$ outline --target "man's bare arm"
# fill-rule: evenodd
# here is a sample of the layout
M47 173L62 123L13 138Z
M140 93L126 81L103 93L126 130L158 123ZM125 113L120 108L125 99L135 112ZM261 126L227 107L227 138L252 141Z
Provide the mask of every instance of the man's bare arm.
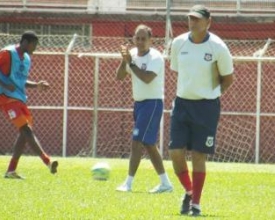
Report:
M127 63L123 60L122 60L119 66L116 71L117 75L116 78L119 80L123 80L126 76L128 73L126 69L127 65Z
M135 65L131 65L131 69L137 77L145 83L148 84L158 75L153 72L151 71L146 71L141 69L137 66Z
M233 74L229 74L231 75L221 76L220 77L220 83L221 89L221 93L224 94L227 89L232 85L233 81Z

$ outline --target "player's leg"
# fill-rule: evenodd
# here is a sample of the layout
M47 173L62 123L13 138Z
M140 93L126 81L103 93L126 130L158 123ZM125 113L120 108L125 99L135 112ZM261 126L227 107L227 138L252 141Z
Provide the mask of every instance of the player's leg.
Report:
M207 156L206 154L194 151L192 151L192 162L193 170L192 174L193 186L192 205L192 215L199 215L200 213L201 208L200 207L200 200L204 184L206 175L206 160Z
M181 184L185 190L188 195L192 195L192 185L191 180L189 174L186 158L186 150L185 148L183 149L177 149L169 150L169 154L172 161L174 171L178 178Z
M41 158L44 163L49 169L52 174L58 173L57 172L58 162L56 161L51 161L49 156L43 149L40 143L37 138L33 132L32 128L33 122L32 116L29 110L25 104L23 104L21 108L25 116L28 123L21 127L19 131L25 133L27 140L27 141L35 153ZM22 128L24 129L21 130L21 128Z
M7 172L5 173L5 177L8 178L18 179L22 179L23 177L17 174L16 171L19 160L24 150L26 142L26 138L21 134L19 133L14 144L13 149L13 154L8 166ZM24 119L24 117L20 108L19 102L17 101L12 100L6 97L2 97L3 104L2 102L1 108L10 121L18 128L21 126L22 122Z
M214 154L215 150L215 139L216 133L220 112L220 103L218 98L214 100L203 100L192 103L190 113L192 116L192 138L191 142L192 148L192 158L193 174L192 172L193 186L192 211L191 214L195 216L200 215L201 211L200 202L205 181L206 173L206 164L207 154Z
M25 147L26 141L25 137L23 135L19 134L15 142L13 149L13 154L8 167L7 171L5 175L6 178L13 178L22 179L23 177L17 174L16 171L18 163L20 158L23 153Z
M185 192L182 202L180 213L183 214L188 214L191 208L192 190L192 184L191 179L189 175L189 172L186 159L186 154L187 148L190 138L190 130L189 126L187 122L188 117L186 103L183 99L176 98L174 102L174 107L172 111L171 118L170 133L169 154L172 161L174 171L178 178Z
M159 185L155 187L151 190L148 192L152 193L156 193L169 192L173 191L173 187L167 174L165 171L165 169L163 163L162 158L156 145L150 145L152 146L146 145L146 149L152 163L156 171L159 176L160 180L160 185Z
M133 132L131 149L130 154L128 171L128 175L125 181L121 185L116 188L117 191L126 192L130 192L132 189L132 185L134 178L135 175L139 166L142 155L143 145L139 139L135 137L139 135L139 129L137 125L137 121L139 117L138 117L140 113L139 108L140 110L140 104L136 102L135 101L133 114L134 118L134 123L135 121Z
M146 145L148 146L145 146L145 148L154 167L158 175L161 175L165 173L165 170L161 156L159 152L159 151L155 145L150 146Z
M27 142L35 153L41 158L45 165L49 167L51 173L54 174L58 171L57 170L58 162L56 161L51 162L50 158L48 154L46 154L37 138L33 132L32 128L27 124L26 124L20 128L20 133L25 137Z
M129 161L128 174L127 178L126 179L123 184L117 187L116 190L119 191L124 192L128 192L132 190L132 185L133 181L141 160L143 148L143 144L141 142L133 140L132 143Z
M143 144L141 142L133 140L132 143L131 151L130 156L129 162L128 175L134 177L136 173L140 163L142 155L143 148Z
M163 112L163 101L159 99L155 100L147 100L142 102L139 106L139 111L138 118L136 122L136 135L132 138L140 140L143 144L157 173L159 176L161 183L153 189L148 192L152 193L159 193L163 192L172 191L173 189L172 185L165 170L161 156L156 146L156 143L158 139L159 127Z
M183 149L171 149L170 147L169 154L172 161L174 171L178 179L185 191L184 195L183 195L180 213L184 215L189 213L191 209L191 205L193 193L193 187L192 182L190 177L186 159L186 150L183 146Z
M31 114L27 107L24 103L17 101L13 101L5 105L5 106L4 110L13 123L19 130L19 135L18 139L15 144L15 155L20 155L21 156L24 147L27 142L34 151L37 155L38 154L43 161L49 168L51 172L52 173L56 173L57 171L58 162L56 161L51 162L49 157L43 150L39 142L35 136L31 128L31 127L33 123Z

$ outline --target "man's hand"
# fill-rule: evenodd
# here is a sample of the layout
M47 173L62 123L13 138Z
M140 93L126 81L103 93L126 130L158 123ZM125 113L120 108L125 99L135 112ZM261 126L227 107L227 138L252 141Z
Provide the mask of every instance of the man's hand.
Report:
M131 64L132 59L130 54L129 51L128 45L124 46L126 45L121 45L120 50L120 52L124 62L129 64L130 62Z
M37 89L40 91L45 90L49 88L49 86L48 82L44 81L39 81L37 84Z

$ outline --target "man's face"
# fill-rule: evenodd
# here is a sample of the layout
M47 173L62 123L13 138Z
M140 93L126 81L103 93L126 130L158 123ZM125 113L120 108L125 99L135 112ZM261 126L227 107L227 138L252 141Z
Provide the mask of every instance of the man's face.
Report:
M38 43L37 41L33 41L35 42L26 43L26 49L25 47L26 52L30 55L32 55L36 48Z
M207 31L210 25L210 19L204 18L198 18L194 16L188 16L188 20L189 30L194 33L199 33Z
M139 53L147 52L150 46L151 42L151 38L149 36L148 32L146 30L142 29L141 29L137 31L134 37L134 42L137 48Z

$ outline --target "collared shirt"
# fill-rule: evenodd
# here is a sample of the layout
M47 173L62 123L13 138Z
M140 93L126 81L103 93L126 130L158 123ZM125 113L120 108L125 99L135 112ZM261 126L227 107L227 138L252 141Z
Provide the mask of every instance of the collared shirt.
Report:
M132 79L132 83L133 97L135 101L141 101L149 99L163 99L164 97L164 61L163 57L159 51L153 48L150 48L149 53L148 53L143 56L138 56L137 53L137 48L130 49L130 53L132 57L132 61L141 69L146 71L150 71L154 72L157 76L149 83L147 84L138 78L132 71L128 66L127 71L131 73Z
M229 50L225 43L217 36L212 33L209 33L209 38L199 44L193 43L189 38L190 32L177 36L173 41L171 51L170 64L170 68L174 71L178 72L177 87L177 96L186 99L194 100L205 99L215 99L221 95L220 86L213 89L213 78L214 76L212 71L213 63L217 61L218 68L221 76L225 76L233 73L233 61Z

